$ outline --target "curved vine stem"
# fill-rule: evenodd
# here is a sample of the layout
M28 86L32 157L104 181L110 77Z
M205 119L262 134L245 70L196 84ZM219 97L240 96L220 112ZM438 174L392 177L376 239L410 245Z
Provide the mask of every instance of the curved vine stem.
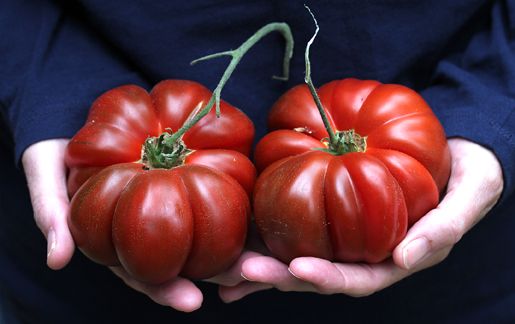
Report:
M223 75L214 91L208 103L196 114L192 118L188 119L182 127L170 136L162 140L169 144L173 144L179 139L194 125L211 111L212 107L216 104L216 114L218 118L220 114L220 96L223 88L238 64L249 49L265 36L274 31L280 32L286 41L286 45L283 63L283 76L274 76L273 78L286 81L289 77L289 65L293 52L294 40L290 28L286 23L270 23L261 28L241 45L237 49L208 55L195 60L189 64L193 65L197 63L203 61L224 56L230 56L231 60Z
M324 108L323 107L314 85L311 78L311 66L309 58L309 53L310 47L317 35L319 31L319 26L315 17L309 7L305 5L305 7L311 15L316 27L315 33L308 42L305 51L305 82L308 86L314 100L318 109L325 127L329 135L329 143L336 143L338 140L337 136L331 126Z

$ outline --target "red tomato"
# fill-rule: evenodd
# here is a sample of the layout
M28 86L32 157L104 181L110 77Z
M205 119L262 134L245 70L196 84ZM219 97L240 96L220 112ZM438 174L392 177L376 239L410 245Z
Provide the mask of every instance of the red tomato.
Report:
M258 143L255 153L256 166L261 173L256 183L254 194L254 213L256 224L268 248L285 263L299 256L312 256L342 262L379 262L390 256L393 249L404 237L408 227L438 204L439 194L446 185L450 172L450 156L443 128L425 101L415 92L404 86L352 79L331 81L319 89L320 98L333 130L355 132L359 150L344 153L328 150L328 134L307 85L300 85L286 92L273 106L269 116L269 127L273 130ZM341 133L351 137L351 132Z
M142 147L147 138L157 136L168 129L175 131L210 100L211 92L196 82L177 80L168 80L157 84L150 94L140 87L132 85L118 87L103 94L93 103L86 124L72 139L67 147L66 162L70 169L68 188L72 197L71 206L70 229L79 249L92 260L105 265L122 265L135 279L150 283L160 283L180 275L193 279L212 277L226 268L237 259L244 245L250 211L249 196L254 185L256 170L248 158L254 134L253 124L244 113L226 103L221 101L221 117L217 118L213 110L185 133L183 140L188 149L175 166L169 169L149 168L141 162Z

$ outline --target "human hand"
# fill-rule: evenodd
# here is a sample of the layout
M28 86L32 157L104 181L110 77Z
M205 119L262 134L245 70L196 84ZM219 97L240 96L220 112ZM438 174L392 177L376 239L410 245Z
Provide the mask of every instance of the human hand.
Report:
M66 266L73 255L75 247L67 222L70 210L66 184L66 167L64 161L64 154L68 139L53 139L39 142L27 147L22 156L22 162L30 194L36 224L47 239L47 265L52 269L57 270Z
M27 148L22 157L22 161L31 198L36 223L48 241L47 265L52 269L57 270L66 266L73 255L75 249L75 245L68 226L68 220L70 209L70 203L67 192L66 181L67 169L64 162L64 154L68 140L64 139L53 139L36 143ZM159 285L149 285L134 280L122 267L111 267L112 271L124 281L128 286L146 295L157 303L187 312L195 310L201 306L203 297L199 289L190 281L180 277ZM234 266L234 270L230 270L223 274L209 280L221 284L235 284L243 279L240 274L241 263L250 255L244 254Z
M448 140L452 158L452 168L446 194L438 206L423 217L409 230L405 238L394 250L391 258L379 264L335 263L326 260L310 257L295 258L288 266L269 256L259 255L244 261L241 265L241 275L249 281L230 287L226 286L220 288L220 297L227 302L235 301L253 292L274 287L283 291L309 291L324 294L342 293L352 296L366 296L389 286L416 272L437 264L446 258L454 245L460 240L463 235L482 219L498 200L503 188L502 171L498 161L492 152L467 140L455 138Z

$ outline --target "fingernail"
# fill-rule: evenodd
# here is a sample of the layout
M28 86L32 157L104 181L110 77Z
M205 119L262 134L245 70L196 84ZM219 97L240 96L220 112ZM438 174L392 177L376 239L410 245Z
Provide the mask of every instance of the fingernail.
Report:
M247 281L253 281L248 278L241 272L240 274L243 279Z
M50 229L48 233L47 240L48 241L47 246L48 253L47 254L47 259L50 257L56 248L57 244L56 238L56 234L54 230L52 229Z
M288 267L288 270L291 275L298 279L302 279L292 271L291 268Z
M425 258L428 253L430 248L429 243L426 238L421 237L412 241L404 248L403 253L403 262L406 269L411 269L419 263Z

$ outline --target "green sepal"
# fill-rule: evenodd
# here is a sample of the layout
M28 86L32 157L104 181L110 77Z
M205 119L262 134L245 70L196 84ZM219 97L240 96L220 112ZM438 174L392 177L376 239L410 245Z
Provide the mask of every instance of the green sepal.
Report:
M191 151L186 146L181 137L173 142L168 141L173 135L171 129L168 129L158 137L150 137L146 139L144 144L141 158L147 169L170 169L182 165L186 157Z

